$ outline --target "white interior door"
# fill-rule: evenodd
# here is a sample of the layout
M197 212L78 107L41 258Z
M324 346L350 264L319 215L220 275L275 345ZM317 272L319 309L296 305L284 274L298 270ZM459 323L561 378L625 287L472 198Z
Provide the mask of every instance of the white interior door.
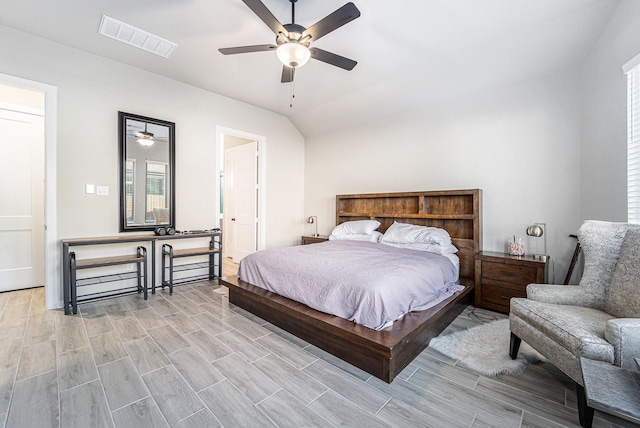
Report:
M232 233L231 242L231 254L233 261L237 263L243 258L257 250L257 233L258 217L257 212L258 204L257 143L255 141L228 149L226 153L225 177L228 184L227 191L228 198L225 198L225 214L224 214L226 230Z
M4 110L0 109L0 201L0 277L0 291L6 291L44 285L44 118L41 116Z
M223 252L226 257L233 258L233 250L235 238L235 230L234 223L231 219L235 219L236 212L235 189L235 176L236 152L229 150L225 150L224 171L224 191L223 195L224 201L223 228L223 240L224 238Z

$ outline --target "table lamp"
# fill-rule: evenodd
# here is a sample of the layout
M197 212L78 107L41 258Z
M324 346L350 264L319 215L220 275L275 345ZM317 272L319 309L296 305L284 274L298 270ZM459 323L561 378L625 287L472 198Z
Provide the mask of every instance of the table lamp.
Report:
M312 236L316 237L320 236L319 235L317 231L317 216L309 216L306 220L306 222L310 224L314 224L314 233Z
M547 244L546 223L535 223L526 229L526 233L530 238L530 243L531 243L530 247L532 254L533 258L537 260L546 261L547 257Z

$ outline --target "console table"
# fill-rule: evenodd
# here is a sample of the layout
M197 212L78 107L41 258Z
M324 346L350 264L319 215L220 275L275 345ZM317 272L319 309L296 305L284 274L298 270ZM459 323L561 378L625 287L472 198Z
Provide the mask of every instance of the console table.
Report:
M210 266L210 274L209 279L214 279L222 276L222 263L221 252L222 254L221 232L217 231L158 236L149 234L123 235L100 237L62 239L63 284L63 301L65 314L69 314L72 310L75 315L77 312L77 296L75 290L77 285L71 283L71 251L72 247L105 245L111 245L127 243L136 243L146 245L150 247L151 257L151 285L152 293L155 293L156 281L156 251L157 241L175 240L201 238L208 238L214 243L218 250L218 254L217 277L212 266Z

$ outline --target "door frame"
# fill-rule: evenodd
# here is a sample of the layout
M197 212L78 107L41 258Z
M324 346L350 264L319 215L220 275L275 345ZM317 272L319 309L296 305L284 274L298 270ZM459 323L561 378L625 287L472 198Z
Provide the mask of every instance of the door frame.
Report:
M44 119L45 157L44 167L45 171L44 207L45 211L44 216L45 231L44 244L45 290L45 304L47 309L61 308L63 304L62 293L62 283L60 265L60 251L57 236L57 170L56 166L57 154L57 87L47 84L0 73L0 83L10 86L18 87L44 93L45 99Z
M216 126L216 154L215 171L216 189L220 189L220 181L221 163L224 162L224 135L229 135L246 139L256 141L258 145L258 220L257 245L257 249L262 250L266 248L266 171L267 149L267 137L221 126ZM221 227L219 215L220 211L220 195L215 199L216 227Z

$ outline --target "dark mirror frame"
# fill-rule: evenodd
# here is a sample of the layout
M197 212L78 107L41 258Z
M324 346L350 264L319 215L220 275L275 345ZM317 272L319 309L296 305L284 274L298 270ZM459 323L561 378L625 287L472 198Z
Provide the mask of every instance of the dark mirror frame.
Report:
M120 232L153 231L156 227L175 228L175 123L128 113L122 112L118 112L119 148L119 177L120 207L119 218ZM169 196L169 200L167 204L169 211L169 223L136 225L128 225L126 218L126 171L127 149L127 120L129 119L140 122L169 127L168 156L168 166L169 176L166 184Z

